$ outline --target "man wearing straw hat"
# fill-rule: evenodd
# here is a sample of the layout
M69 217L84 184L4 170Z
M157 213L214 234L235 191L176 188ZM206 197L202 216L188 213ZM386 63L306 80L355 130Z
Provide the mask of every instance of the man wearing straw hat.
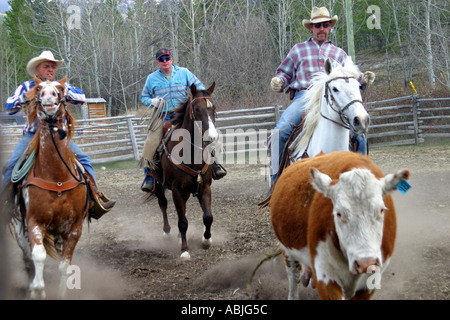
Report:
M97 219L110 210L115 205L115 201L110 200L102 193L98 191L95 183L94 172L91 159L71 140L69 145L71 149L76 155L90 178L92 191L93 195L91 200L93 205L90 209L89 216ZM57 69L61 66L64 61L55 59L52 51L43 51L40 55L31 59L28 63L26 68L27 72L31 77L35 76L44 81L54 81ZM12 176L13 168L27 147L36 132L38 122L32 123L27 122L23 131L23 136L16 146L10 159L7 163L3 174L2 193L7 189ZM34 80L28 80L18 86L13 95L6 100L5 110L12 114L17 113L28 101L26 100L25 93L35 86ZM68 103L73 104L81 104L85 102L85 95L82 90L71 85L65 82L65 98Z
M312 32L312 36L304 42L296 44L290 51L276 71L276 75L271 81L271 89L276 92L281 92L287 87L291 94L293 101L283 113L275 128L273 138L278 138L280 143L271 142L272 166L273 175L271 179L272 186L277 177L276 171L277 166L284 145L288 139L294 127L299 124L306 104L304 97L306 91L310 84L313 74L322 71L325 62L328 58L337 62L343 65L347 56L346 52L342 49L336 46L328 40L328 35L338 20L335 14L332 18L327 8L323 7L313 7L310 20L303 20L303 26ZM363 84L369 84L373 83L375 76L374 72L366 71L358 80ZM366 142L363 137L358 137L359 145L358 152L366 154Z

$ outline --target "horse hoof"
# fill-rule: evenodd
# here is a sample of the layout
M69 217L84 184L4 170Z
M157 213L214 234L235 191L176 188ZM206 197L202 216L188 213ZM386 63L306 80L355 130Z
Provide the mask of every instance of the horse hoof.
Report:
M42 300L46 299L46 293L44 289L34 289L36 290L31 290L31 299L34 300Z
M171 237L170 233L163 232L163 240L166 240L164 241L169 240L171 239Z
M212 243L212 238L207 239L203 237L202 240L202 248L205 249L209 249Z
M182 253L180 257L182 261L187 261L191 259L191 257L188 251L186 251Z

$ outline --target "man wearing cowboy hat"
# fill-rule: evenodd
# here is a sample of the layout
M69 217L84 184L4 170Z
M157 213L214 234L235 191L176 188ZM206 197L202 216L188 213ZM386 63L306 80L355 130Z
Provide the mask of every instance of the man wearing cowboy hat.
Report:
M322 71L325 62L328 58L337 62L343 65L347 56L346 52L329 41L328 36L331 29L339 19L335 14L332 18L327 8L323 7L313 7L310 20L303 20L303 26L311 31L313 35L306 41L295 45L290 51L284 60L277 69L276 75L271 81L271 87L274 92L282 92L286 87L291 93L291 98L293 101L283 113L275 128L275 133L274 137L278 137L279 144L271 142L272 149L271 151L272 157L272 170L274 174L272 177L272 185L276 180L276 169L282 150L294 127L300 123L301 119L306 103L304 95L310 84L313 74ZM358 80L363 84L369 84L373 83L375 76L374 72L366 71ZM363 137L357 137L360 142L360 146L357 151L363 154L366 154L366 142Z
M157 51L155 56L158 69L150 74L147 78L141 96L141 103L150 108L158 108L166 103L168 108L164 122L171 121L175 115L175 109L179 107L180 103L186 103L188 96L188 88L195 84L197 89L204 90L206 86L188 69L174 64L171 51L165 48L162 48ZM145 152L147 144L154 142L155 136L149 135L144 145L144 149L141 162L144 167L144 180L141 186L141 190L148 193L155 193L154 170L150 169L149 161L153 160L154 152L152 148L150 153ZM212 167L214 180L218 180L224 177L228 173L220 164L216 163Z
M64 61L55 59L52 51L43 51L40 55L31 59L27 64L26 70L31 77L35 76L44 81L54 81L57 69L61 66ZM71 140L69 145L71 149L76 155L90 177L92 182L91 186L96 195L92 200L96 202L94 207L97 212L90 212L92 217L98 218L106 212L110 210L115 205L115 201L107 200L102 193L98 191L95 184L94 171L91 159ZM35 134L37 127L37 121L34 123L26 123L23 132L23 136L16 146L10 159L7 163L3 174L2 191L4 191L11 179L13 168L25 150ZM18 86L14 92L14 95L8 98L6 102L5 109L10 114L14 114L18 112L27 101L25 93L35 86L34 80L28 80ZM65 82L65 98L68 103L73 104L83 104L85 101L85 95L82 90L71 85ZM103 198L106 203L99 203L98 198Z

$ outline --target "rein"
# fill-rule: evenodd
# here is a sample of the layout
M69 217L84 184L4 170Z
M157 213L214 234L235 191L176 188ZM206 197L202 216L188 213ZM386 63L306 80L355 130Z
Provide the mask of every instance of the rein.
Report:
M57 120L66 119L64 116L60 117L47 116L47 117L44 121L48 123L51 138L54 146L58 155L62 162L69 172L72 177L73 178L65 182L51 182L34 176L33 172L29 178L24 186L30 185L34 185L40 188L45 190L57 192L60 197L63 191L71 190L76 187L80 184L86 184L87 187L86 179L80 169L76 168L80 176L78 177L74 174L67 163L62 156L57 145L54 137L54 133L57 132L59 135L59 139L61 140L67 137L67 132L63 130L56 127ZM67 112L67 107L65 103L65 99L61 98L61 97L58 91L59 104L58 102L58 108L63 104L65 112ZM42 109L42 103L37 97L36 101ZM68 125L71 126L70 122ZM86 205L87 208L87 202Z

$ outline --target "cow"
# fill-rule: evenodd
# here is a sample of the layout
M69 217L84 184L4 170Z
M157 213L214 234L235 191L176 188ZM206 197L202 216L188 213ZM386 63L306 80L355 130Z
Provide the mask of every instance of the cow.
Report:
M302 285L315 287L321 299L370 299L374 294L376 286L370 283L372 272L380 272L379 278L388 265L393 253L396 235L396 214L392 198L389 194L396 189L399 182L409 179L410 171L406 169L384 176L382 172L367 156L347 151L338 151L302 160L288 167L279 178L274 187L270 204L271 219L273 230L285 259L289 282L289 299L298 299L298 292L297 288L302 270Z

